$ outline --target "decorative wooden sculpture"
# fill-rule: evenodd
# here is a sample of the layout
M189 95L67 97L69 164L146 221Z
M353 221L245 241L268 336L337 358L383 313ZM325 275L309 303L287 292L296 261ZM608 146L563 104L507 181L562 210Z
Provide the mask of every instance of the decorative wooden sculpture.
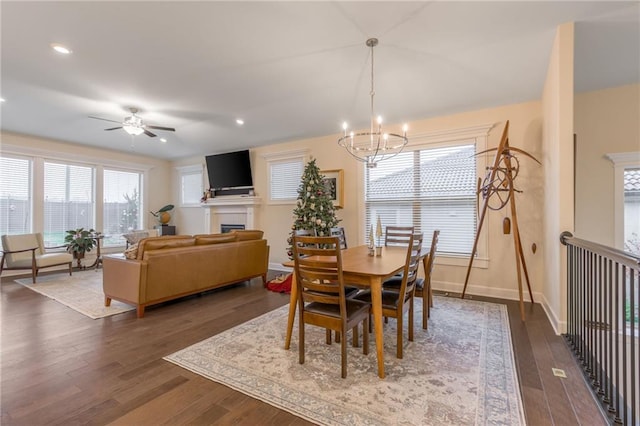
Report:
M475 155L479 155L496 150L496 154L492 166L487 167L487 173L484 180L478 179L478 197L482 194L483 202L477 231L467 271L464 287L461 297L464 298L473 262L477 249L478 241L487 210L502 210L509 202L511 213L511 229L514 240L521 318L525 320L522 282L521 273L521 266L525 276L531 301L533 304L533 298L521 242L518 224L516 207L515 192L522 192L515 189L514 181L518 174L520 163L514 153L521 153L541 164L535 157L520 149L509 146L508 135L509 121L507 121L498 147L489 149Z

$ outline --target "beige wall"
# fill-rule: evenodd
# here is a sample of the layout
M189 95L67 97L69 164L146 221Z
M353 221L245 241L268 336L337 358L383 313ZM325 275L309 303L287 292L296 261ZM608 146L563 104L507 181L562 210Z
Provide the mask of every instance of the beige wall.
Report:
M258 147L251 150L254 184L257 196L262 197L262 205L256 209L256 227L263 229L271 247L270 262L272 267L277 267L286 260L287 240L293 221L293 204L268 204L267 156L275 154L302 150L315 159L321 169L344 169L344 208L337 212L347 232L348 245L364 244L363 165L351 157L337 145L338 133L328 136ZM410 145L416 144L415 140L425 140L422 136L488 124L493 125L488 137L488 148L497 147L506 121L510 120L510 145L524 150L541 160L542 117L540 101L526 103L506 106L417 121L409 124ZM520 155L521 161L520 174L516 181L517 189L524 191L516 196L521 237L535 299L540 299L542 292L544 242L542 224L544 191L542 181L543 167ZM476 261L469 280L468 293L518 299L518 291L513 236L502 234L502 219L510 214L505 210L488 213L482 233L488 240L489 258L488 267L475 267L480 264ZM440 258L437 263L434 274L434 287L450 291L462 291L469 258L448 259ZM192 209L181 209L176 213L177 223L181 233L203 232L196 227L204 224L204 212ZM204 161L204 157L194 157L175 162L173 166L200 164ZM531 248L533 242L538 247L535 255ZM490 153L486 158L492 161L494 153Z
M636 84L575 95L575 129L577 137L576 164L576 211L575 236L609 246L615 247L614 206L614 165L604 154L640 151L640 85Z
M114 151L67 143L31 136L2 132L1 137L0 152L17 154L47 159L60 159L74 162L107 166L124 169L146 170L147 190L143 196L143 207L145 227L151 227L155 225L154 217L148 211L155 210L171 202L172 196L170 189L172 185L170 162L166 161ZM34 231L38 232L43 223L43 201L36 196L34 200ZM96 212L97 217L102 212Z
M573 22L559 26L555 38L542 97L543 123L543 154L545 195L543 220L545 249L544 254L543 305L552 324L557 332L564 332L566 325L566 252L559 240L560 233L564 231L573 232L574 203L573 184L573 67L574 29Z

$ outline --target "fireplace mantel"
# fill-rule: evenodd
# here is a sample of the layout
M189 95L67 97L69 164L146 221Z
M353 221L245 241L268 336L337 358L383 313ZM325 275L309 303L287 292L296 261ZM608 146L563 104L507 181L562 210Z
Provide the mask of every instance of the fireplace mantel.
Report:
M259 206L261 203L261 198L253 196L225 196L221 197L210 198L205 201L207 202L201 203L202 207L208 208L224 206Z
M201 207L205 208L205 220L204 233L220 233L220 223L241 223L245 225L246 229L255 229L255 219L254 210L261 205L261 198L253 196L222 196L208 199L205 203L201 203Z

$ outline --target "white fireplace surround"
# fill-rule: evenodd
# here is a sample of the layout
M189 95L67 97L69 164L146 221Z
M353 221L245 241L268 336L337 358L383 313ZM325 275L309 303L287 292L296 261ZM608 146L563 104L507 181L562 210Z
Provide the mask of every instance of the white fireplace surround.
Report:
M255 209L260 206L262 200L258 197L252 196L223 196L209 199L200 205L205 208L204 223L204 233L220 233L221 229L220 225L224 223L240 224L244 225L246 229L255 229L255 217L254 213Z

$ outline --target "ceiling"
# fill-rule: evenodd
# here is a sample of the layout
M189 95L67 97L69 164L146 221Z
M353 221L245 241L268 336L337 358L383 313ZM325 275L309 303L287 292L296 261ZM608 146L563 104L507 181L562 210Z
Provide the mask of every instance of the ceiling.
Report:
M380 39L375 51L375 110L389 123L399 123L457 112L540 99L557 25L571 21L576 22L575 87L580 92L640 82L640 5L637 1L535 2L112 2L15 2L0 2L1 34L1 124L2 130L167 159L174 159L232 151L268 144L339 133L345 119L355 128L368 128L370 72L368 37ZM128 114L128 107L137 107L145 124L174 127L176 132L157 131L158 137L130 136L122 130L103 131L118 124L87 118L91 115L121 122ZM74 51L71 55L60 55L50 48L51 43L62 43ZM246 121L242 127L236 124L237 117Z

